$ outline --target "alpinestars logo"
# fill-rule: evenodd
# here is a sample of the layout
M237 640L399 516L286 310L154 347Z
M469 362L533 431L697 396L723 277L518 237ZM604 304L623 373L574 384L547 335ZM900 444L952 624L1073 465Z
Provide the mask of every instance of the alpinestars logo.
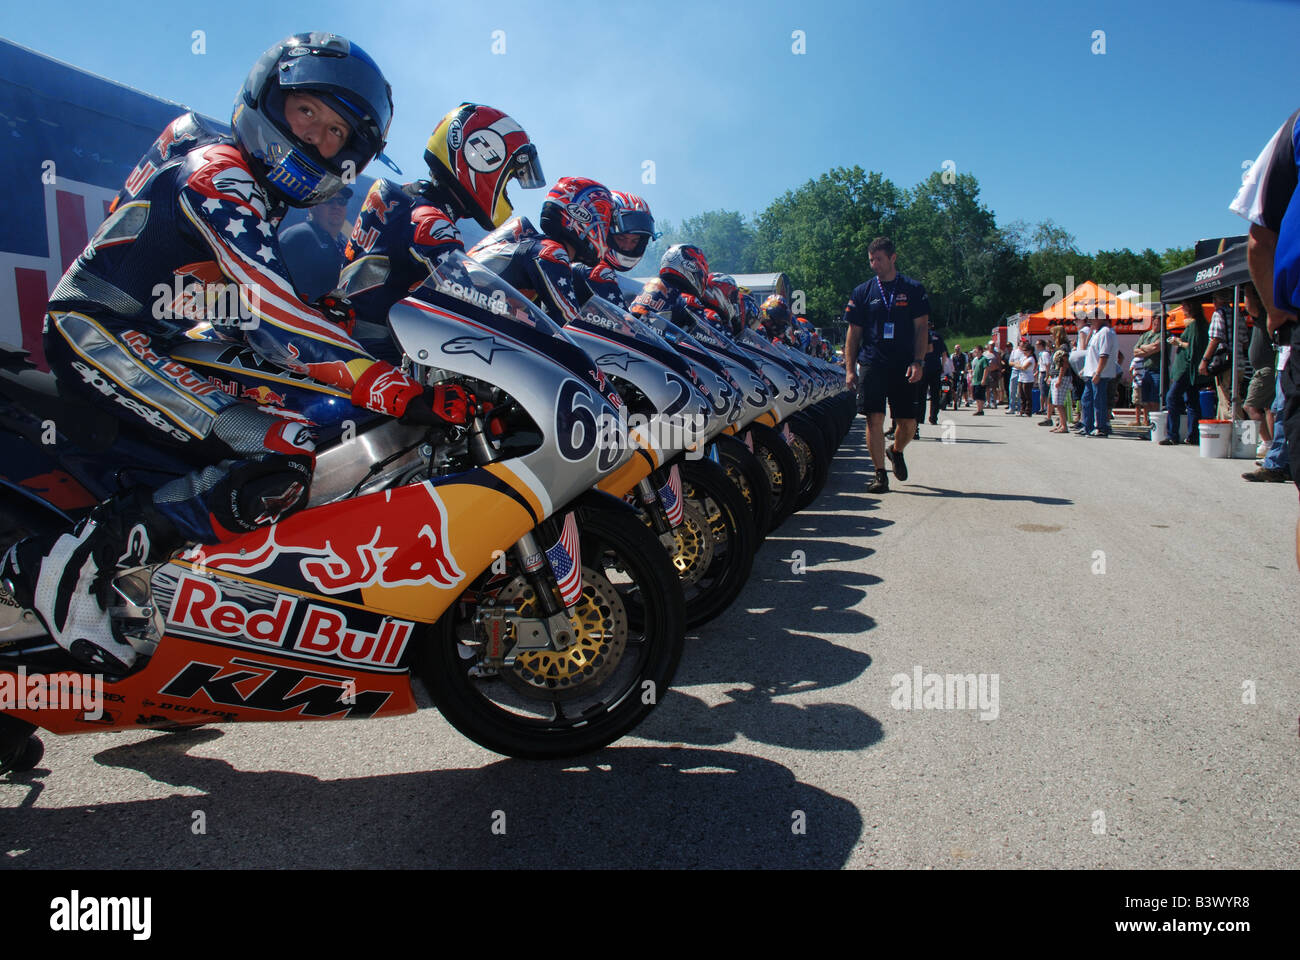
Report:
M468 353L490 364L496 352L515 352L513 348L501 344L492 336L477 337L467 336L452 339L442 345L442 352L451 355Z
M79 361L73 361L72 366L82 377L86 383L104 395L112 397L116 403L129 409L152 427L180 441L187 441L191 438L188 433L171 425L160 411L118 392L114 384L105 377L97 370Z

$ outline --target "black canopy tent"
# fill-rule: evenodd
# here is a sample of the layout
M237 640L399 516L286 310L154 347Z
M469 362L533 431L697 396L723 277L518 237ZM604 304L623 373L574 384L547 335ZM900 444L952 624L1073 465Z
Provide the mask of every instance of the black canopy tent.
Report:
M1235 410L1238 399L1238 382L1237 357L1238 353L1240 286L1251 280L1247 259L1247 236L1198 241L1195 248L1198 259L1188 265L1161 275L1161 305L1191 299L1198 300L1217 291L1231 287L1233 291L1233 311L1230 349L1233 363L1230 401ZM1168 391L1164 361L1166 352L1161 350L1161 410L1164 410L1164 397ZM1161 343L1165 341L1164 314L1161 310Z

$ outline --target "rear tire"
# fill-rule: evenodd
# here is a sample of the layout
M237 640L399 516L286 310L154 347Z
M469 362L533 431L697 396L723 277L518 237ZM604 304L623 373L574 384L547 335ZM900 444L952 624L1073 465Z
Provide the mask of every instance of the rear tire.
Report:
M430 630L416 665L442 715L461 733L487 749L516 758L537 759L572 757L598 749L633 730L668 692L684 642L683 595L673 567L659 541L632 510L621 505L587 502L576 509L584 582L576 634L590 628L570 659L550 651L522 657L493 677L470 676L482 649L473 621L479 606L479 593L494 576L489 568Z

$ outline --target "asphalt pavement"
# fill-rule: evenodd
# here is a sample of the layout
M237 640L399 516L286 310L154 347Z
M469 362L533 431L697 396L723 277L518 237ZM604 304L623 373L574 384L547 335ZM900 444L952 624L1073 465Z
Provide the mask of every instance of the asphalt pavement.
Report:
M390 720L216 726L183 733L143 731L46 739L46 758L36 770L0 780L0 864L7 868L557 867L1224 868L1294 867L1300 827L1300 641L1294 544L1298 492L1293 485L1249 484L1238 477L1252 462L1201 459L1192 447L1163 448L1142 441L1051 435L1032 419L954 412L906 450L910 478L873 497L861 417L841 447L822 497L768 538L756 558L751 581L731 610L689 639L673 691L634 735L578 762L533 763L500 758L463 739L432 709Z

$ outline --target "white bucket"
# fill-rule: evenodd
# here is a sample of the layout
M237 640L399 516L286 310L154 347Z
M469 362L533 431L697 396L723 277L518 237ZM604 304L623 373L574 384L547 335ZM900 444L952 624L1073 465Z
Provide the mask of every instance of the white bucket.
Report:
M1157 412L1153 411L1151 418L1151 439L1153 443L1159 443L1167 438L1167 418L1164 411Z
M1231 429L1231 421L1223 420L1199 420L1199 427L1200 444L1199 449L1201 458L1228 458L1230 451Z
M1259 438L1259 424L1253 420L1234 420L1232 427L1231 457L1237 459L1255 459Z

